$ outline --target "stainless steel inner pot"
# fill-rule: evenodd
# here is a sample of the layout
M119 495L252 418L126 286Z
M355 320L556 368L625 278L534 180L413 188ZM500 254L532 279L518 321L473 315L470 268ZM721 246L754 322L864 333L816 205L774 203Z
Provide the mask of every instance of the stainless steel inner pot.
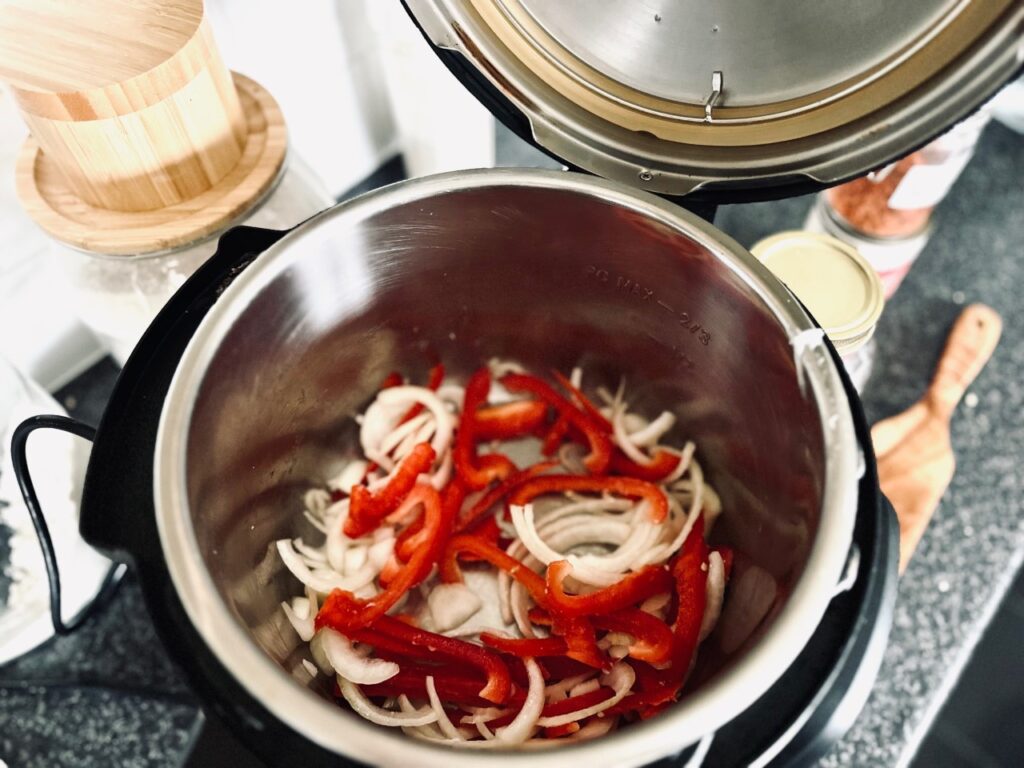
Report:
M857 503L857 448L849 408L838 374L811 321L782 285L737 244L698 218L658 198L574 173L496 170L449 174L401 183L331 209L296 229L256 260L226 291L199 327L178 368L164 406L155 453L155 502L162 545L176 590L199 633L230 672L282 722L326 748L376 765L468 767L484 761L561 767L569 758L593 765L638 765L677 751L733 718L766 691L802 649L819 622L845 565ZM718 632L706 642L695 675L701 684L666 714L591 742L538 752L459 751L425 744L347 713L288 672L297 663L296 638L278 604L301 589L267 546L278 537L314 534L301 515L303 490L322 483L355 442L354 416L393 368L422 376L437 355L452 374L463 376L491 356L514 358L539 371L583 365L589 382L615 384L623 374L639 405L671 409L680 416L679 434L691 437L725 508L715 536L734 545L758 566L756 583L733 582L727 606L754 603L770 584L768 615L753 634Z

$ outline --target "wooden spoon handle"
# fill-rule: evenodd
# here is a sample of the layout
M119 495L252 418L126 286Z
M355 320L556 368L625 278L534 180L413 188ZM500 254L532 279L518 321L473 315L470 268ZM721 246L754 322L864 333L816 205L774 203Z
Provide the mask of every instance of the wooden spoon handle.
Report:
M926 396L931 407L937 414L948 420L959 401L993 353L1001 334L1002 321L998 313L988 306L978 303L965 308L954 323Z

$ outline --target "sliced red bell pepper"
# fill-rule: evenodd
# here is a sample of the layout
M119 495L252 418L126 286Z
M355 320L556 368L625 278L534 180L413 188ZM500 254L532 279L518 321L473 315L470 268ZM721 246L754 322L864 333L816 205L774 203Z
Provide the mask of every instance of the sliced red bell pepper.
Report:
M568 650L565 640L559 637L537 638L506 638L487 632L480 633L480 639L483 644L502 652L521 657L539 657L564 655Z
M548 704L542 710L542 717L553 717L563 715L600 704L613 696L615 691L603 686L591 691Z
M582 432L587 441L590 451L583 461L588 470L595 475L603 474L609 465L612 451L612 442L608 431L603 424L596 421L557 392L548 384L537 377L526 374L509 373L502 377L501 382L511 392L528 392L552 406L569 424Z
M508 440L531 435L546 421L548 405L540 400L523 400L480 408L474 415L476 441Z
M454 478L441 492L442 518L443 522L439 535L432 538L430 532L424 528L425 515L421 514L410 523L396 538L395 553L402 562L407 562L421 547L430 546L434 548L435 552L429 561L428 569L438 560L451 533L452 527L467 492L465 486L458 478Z
M678 603L677 614L673 623L674 638L672 656L672 667L681 680L685 679L695 655L706 605L707 560L709 551L703 537L704 522L702 516L697 519L682 548L672 565L672 571Z
M513 473L500 482L479 499L456 523L456 532L470 528L497 503L512 491L526 481L558 466L557 460L538 463Z
M365 486L359 485L353 486L350 496L351 500L348 516L343 527L344 533L351 538L357 538L366 534L378 527L383 519L393 512L399 507L416 484L419 475L429 471L435 461L435 452L429 443L423 443L416 446L402 461L391 479L383 488L372 494Z
M642 610L633 608L624 608L609 614L593 615L592 620L597 628L630 634L634 639L629 648L629 657L654 664L662 664L670 660L673 644L673 631L667 624L656 617Z
M398 371L392 371L385 377L380 386L380 389L386 389L404 385L404 379Z
M565 592L563 585L565 578L571 574L572 566L567 560L551 562L547 570L547 598L541 603L549 610L556 621L560 617L596 616L631 607L654 595L670 592L673 585L672 576L664 566L649 565L639 571L629 574L615 584L584 595L570 595Z
M490 516L466 531L466 535L472 535L486 542L491 545L498 547L502 532L494 516ZM484 562L481 558L469 552L462 552L458 558L464 562Z
M585 616L556 616L552 624L552 632L565 640L567 648L566 656L588 666L606 671L611 668L611 661L600 649L597 644L595 628Z
M446 522L449 527L451 522L445 520L445 515L438 492L426 484L419 484L409 493L408 500L412 503L423 503L424 531L427 542L441 542L436 546L423 546L413 554L404 567L388 581L387 588L377 595L366 600L357 598L349 592L336 589L331 592L316 617L316 627L329 626L340 631L371 624L393 606L410 589L424 579L440 554Z
M461 582L463 578L457 562L460 555L465 552L470 553L506 572L514 579L522 584L535 601L542 602L546 596L546 587L544 579L521 562L496 546L476 536L463 534L453 537L449 542L439 565L441 581L448 583Z
M599 493L604 492L626 497L644 499L650 503L650 518L652 522L660 523L666 519L668 512L668 503L665 494L658 486L645 481L627 477L602 477L575 475L544 475L526 481L516 487L510 495L510 505L525 505L537 496L549 493L562 493L570 491Z
M444 379L445 371L443 364L438 363L429 370L428 381L427 388L436 392L440 386ZM402 424L411 420L423 412L425 407L423 403L418 402L413 404L399 421L398 424Z
M455 471L470 490L478 490L486 487L490 482L503 479L516 470L515 465L501 454L490 454L478 459L476 452L476 433L475 414L485 404L490 386L490 374L487 368L481 368L472 375L466 384L462 414L456 431L453 455Z
M645 465L635 462L619 449L617 447L613 452L610 469L617 474L635 478L653 483L659 483L676 470L681 460L679 455L671 451L659 448L652 457L650 463Z
M600 425L608 432L612 432L612 424L600 411L586 395L567 378L557 370L552 370L553 375L559 383L573 398L578 406L596 423Z
M426 648L432 653L453 659L481 670L486 676L487 683L477 694L482 698L500 705L507 700L511 691L511 678L508 666L497 653L478 645L414 627L386 614L372 619L372 628L396 640L418 648ZM358 629L366 624L352 626L348 619L335 623L336 611L327 610L329 601L341 592L336 589L330 596L318 615L315 624L317 628L328 626L347 635L351 633L358 638Z
M481 697L479 693L485 681L466 676L466 670L462 665L449 664L442 666L414 666L397 659L401 669L398 674L379 684L360 686L364 694L371 698L392 697L404 694L414 699L427 699L426 676L433 676L435 688L438 695L444 702L472 706L490 706L494 703ZM519 708L525 700L525 691L513 689L504 704Z
M558 449L569 432L570 426L569 422L564 416L559 416L552 424L542 439L542 453L547 456L553 455Z

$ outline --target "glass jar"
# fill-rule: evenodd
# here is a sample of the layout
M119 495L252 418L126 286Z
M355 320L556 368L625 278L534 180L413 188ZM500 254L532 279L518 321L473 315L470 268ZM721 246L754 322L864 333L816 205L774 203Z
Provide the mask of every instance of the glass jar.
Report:
M947 194L971 158L982 131L990 118L990 109L983 108L921 149L888 166L866 176L827 190L823 195L831 214L844 226L857 233L877 238L905 238L919 235L926 230L935 207Z
M335 202L309 167L290 152L276 181L269 191L220 231L197 242L170 250L126 256L83 251L55 241L52 249L60 270L69 282L76 313L122 366L142 334L166 302L198 267L216 251L219 236L228 228L242 224L275 229L290 228Z
M818 322L838 353L857 391L861 392L870 375L875 356L874 332L884 306L883 288L878 275L855 248L831 236L807 231L790 231L771 236L754 245L751 252L788 287Z

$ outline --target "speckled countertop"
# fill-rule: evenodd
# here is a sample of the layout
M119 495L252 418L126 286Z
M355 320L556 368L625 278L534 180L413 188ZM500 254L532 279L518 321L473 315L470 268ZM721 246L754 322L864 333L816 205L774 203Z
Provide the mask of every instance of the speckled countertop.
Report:
M902 411L919 396L930 376L948 330L962 304L984 300L1002 313L1005 323L1002 342L954 418L952 428L959 469L900 587L893 631L877 684L856 725L822 762L822 766L906 766L1024 558L1024 500L1018 468L1024 455L1024 315L1021 311L1024 278L1024 139L999 126L989 127L977 155L940 210L937 227L925 252L884 314L878 331L879 357L863 401L871 421ZM10 766L114 766L162 768L179 764L192 736L196 711L182 679L159 645L134 582L129 577L110 606L74 636L53 641L0 671L0 758ZM748 246L764 235L800 226L811 201L807 198L721 209L716 224ZM70 389L85 417L96 416L114 373L103 367ZM551 165L508 140L498 146L506 165ZM104 688L113 681L121 690Z

